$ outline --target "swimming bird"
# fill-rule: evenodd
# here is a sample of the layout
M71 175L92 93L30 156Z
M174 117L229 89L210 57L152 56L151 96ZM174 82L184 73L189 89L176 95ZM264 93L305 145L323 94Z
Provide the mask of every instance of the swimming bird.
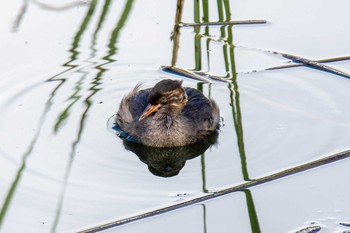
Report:
M203 140L215 131L218 127L220 116L218 107L214 100L206 98L201 91L188 87L182 87L182 81L166 79L159 82L152 88L140 90L140 84L136 85L132 91L122 99L116 117L116 123L121 130L144 145L155 147L175 147L189 145Z

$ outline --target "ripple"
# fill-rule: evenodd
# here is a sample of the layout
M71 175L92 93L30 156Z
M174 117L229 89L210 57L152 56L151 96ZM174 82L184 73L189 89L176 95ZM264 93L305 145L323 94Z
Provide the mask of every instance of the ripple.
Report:
M209 28L183 30L181 35L174 30L170 42L169 37L174 25L175 5L162 1L158 1L160 11L153 15L154 6L142 1L93 1L85 7L60 10L32 7L30 1L20 24L16 24L16 33L2 32L4 56L1 67L2 77L0 81L0 155L2 175L0 197L3 201L0 214L1 229L6 232L21 232L25 231L40 232L73 231L78 228L112 219L119 219L193 198L204 193L213 192L297 165L348 148L350 110L347 80L304 67L276 71L236 74L236 70L258 70L263 66L280 63L280 59L265 58L241 49L237 52L232 40L234 31L238 41L247 33L259 33L263 30L267 30L268 43L276 43L271 37L285 34L272 30L282 24L274 22L263 28L239 28L223 27L210 31L211 38L200 31L207 30L209 36ZM173 151L165 151L146 150L118 138L113 127L113 119L121 99L138 83L144 83L142 87L149 87L162 78L180 78L163 72L159 68L174 62L181 69L214 75L231 83L216 82L203 84L184 78L184 85L200 89L218 102L223 120L218 143L208 149L197 151L196 156L175 156ZM312 41L318 52L331 52L327 46L319 46L314 35L302 42ZM167 179L153 175L150 170L154 173L172 172ZM266 216L257 212L249 212L248 216L259 215L261 223ZM193 17L192 6L184 11L192 21ZM301 45L295 41L279 40L286 44ZM331 221L346 222L345 216L339 217ZM257 38L255 34L243 39L247 41ZM321 220L322 224L330 225L330 220ZM251 57L255 59L256 67L252 67ZM282 15L287 12L272 9ZM313 51L300 45L308 53ZM163 162L164 157L168 158L167 164ZM268 44L260 44L263 49ZM241 206L247 205L243 199ZM329 217L339 213L329 213ZM240 222L253 222L246 219Z

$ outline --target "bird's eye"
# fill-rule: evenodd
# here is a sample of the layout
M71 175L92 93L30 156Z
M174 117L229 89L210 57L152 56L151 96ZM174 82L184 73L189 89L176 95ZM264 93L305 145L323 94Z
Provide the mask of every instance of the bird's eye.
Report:
M167 102L167 98L163 96L163 97L160 98L160 102L161 104L165 104Z

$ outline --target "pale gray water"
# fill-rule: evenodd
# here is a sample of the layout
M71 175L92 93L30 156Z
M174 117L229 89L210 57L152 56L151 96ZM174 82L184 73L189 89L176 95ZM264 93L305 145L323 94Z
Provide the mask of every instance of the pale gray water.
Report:
M289 64L288 60L267 50L288 53L316 60L350 55L348 23L350 19L348 12L350 4L347 0L325 1L222 1L223 20L266 19L267 25L214 26L206 29L180 28L178 57L174 60L173 43L170 39L174 26L176 1L107 1L40 1L4 2L0 10L0 113L0 232L75 232L187 201L321 158L350 149L350 124L349 79L307 67L262 71L270 67ZM323 233L348 229L338 223L350 221L348 199L350 195L348 169L349 160L342 160L331 164L248 189L244 192L237 192L141 221L112 228L106 232L294 232L307 226L320 225ZM178 78L184 80L184 85L201 89L216 100L220 108L223 121L217 144L200 156L188 160L179 175L169 178L155 177L135 154L124 149L123 141L116 136L107 124L118 108L121 98L140 82L144 82L144 87L150 87L163 78ZM226 76L230 83L216 81L201 85L195 80L162 72L160 66L173 64L184 69L202 71L212 75ZM186 2L183 9L183 22L196 22L193 2ZM209 21L218 21L221 17L215 0L209 3ZM350 74L350 60L326 64ZM205 14L200 0L200 22Z

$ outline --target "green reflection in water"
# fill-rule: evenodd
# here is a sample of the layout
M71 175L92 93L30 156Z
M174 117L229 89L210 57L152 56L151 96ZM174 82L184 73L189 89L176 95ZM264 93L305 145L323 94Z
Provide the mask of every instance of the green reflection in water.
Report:
M201 154L201 163L202 179L202 190L204 193L208 193L208 190L206 186L207 185L206 182L206 171L205 158L205 154L204 152L202 156Z
M26 13L28 9L29 4L29 0L23 0L23 4L20 9L20 11L17 16L12 27L12 31L15 32L17 32L20 26L22 21L23 21L24 16Z
M67 63L63 64L64 67L68 67L70 68L64 72L66 72L70 70L71 69L78 67L79 66L70 64L78 60L78 57L80 53L78 49L83 35L88 27L88 26L95 11L97 3L97 0L93 0L90 4L89 8L78 30L73 39L73 42L70 50L69 51L71 54L70 59ZM78 101L81 97L82 96L77 93L80 93L81 89L82 80L86 77L82 77L77 83L75 87L75 92L68 99L72 101L71 102L59 115L57 119L56 123L54 127L54 132L57 133L60 128L61 128L62 124L66 121L69 116L69 112L70 110ZM56 81L53 77L47 81ZM86 74L87 76L87 73L81 70L78 71Z
M49 98L45 104L45 107L36 128L36 133L30 143L27 149L22 156L21 163L16 173L15 178L10 187L4 201L0 211L0 229L3 224L6 215L12 201L21 179L25 171L26 166L26 162L32 153L35 147L37 140L39 139L42 128L45 122L46 117L53 103L53 100L57 92L64 83L66 81L63 79L58 79L54 80L54 78L60 75L60 73L49 80L59 81L59 84L54 88L49 97ZM18 16L15 21L13 28L14 31L17 31L19 27L28 8L28 1L24 0L24 3ZM70 67L70 69L72 68L74 67ZM67 71L61 72L63 73Z
M234 47L225 45L229 50L229 61L226 62L231 65L229 67L229 72L232 76L231 75L232 80L232 84L228 85L230 92L230 101L231 105L234 124L237 137L237 143L239 151L241 163L242 174L245 181L252 181L249 177L248 169L245 150L244 144L244 140L242 119L242 115L240 105L240 99L239 88L236 75L234 61ZM261 232L258 219L257 213L255 207L253 198L249 189L244 191L246 197L247 205L251 228L253 233L259 233Z
M78 102L78 100L83 96L78 94L82 90L81 86L89 73L80 68L76 73L83 73L84 75L76 84L74 88L75 92L68 98L71 102L62 112L58 117L54 128L54 132L57 133L58 131L69 116L70 109ZM92 17L95 11L96 5L96 0L90 7L78 31L75 36L72 44L72 48L70 50L72 53L71 59L72 57L74 59L65 64L64 66L73 62L78 59L79 52L77 49L81 39L81 35L85 32ZM111 4L111 0L106 0L103 7L102 12L99 18L97 25L93 34L92 44L90 48L92 51L91 57L90 57L89 61L94 58L95 58L97 50L96 48L96 42L98 34L106 18L109 8ZM104 70L103 68L99 68L99 70ZM97 64L95 61L91 63Z
M95 11L97 3L97 0L93 0L91 3L89 8L76 34L73 39L72 47L69 51L71 52L70 61L62 65L67 67L74 68L79 65L70 65L77 60L80 53L78 49L83 35L87 28ZM69 176L73 162L74 156L76 149L77 140L73 143L72 148L73 148L69 156L68 166L65 171L63 178L63 185L62 185L58 201L58 205L51 229L51 232L56 232L56 230L59 220L60 213L62 208L63 198L64 195L61 194L65 192L67 180ZM83 73L83 75L77 83L75 87L75 92L68 98L73 101L64 110L59 116L57 121L54 127L54 131L57 132L63 122L67 119L69 115L69 111L73 106L82 97L79 94L82 88L80 87L88 74L89 73L78 70L79 73ZM83 130L79 129L78 132L78 137L80 141L82 131ZM57 81L52 78L48 81ZM83 122L80 122L80 128L81 128Z
M206 206L205 204L201 204L201 205L203 208L203 232L206 233L207 233L207 213Z
M252 181L249 177L246 155L244 143L243 125L241 109L240 104L240 98L239 87L237 79L237 74L236 70L234 48L233 39L232 26L221 27L221 37L224 38L226 37L226 29L227 31L227 43L225 43L223 47L223 51L225 63L225 67L227 74L232 81L228 86L230 93L230 102L232 109L232 113L235 130L237 138L237 144L239 152L241 163L242 174L245 181ZM257 213L255 207L253 198L250 190L244 190L250 222L252 233L261 233ZM219 20L223 20L224 12L227 21L231 19L230 5L228 0L223 0L223 5L220 0L218 0L218 4Z
M93 35L93 44L95 45L97 37L98 34L105 20L112 1L110 0L106 0L104 4L102 12L97 25L95 31Z
M231 74L232 84L228 85L230 92L230 102L232 109L232 114L237 138L237 142L241 163L242 174L245 181L252 181L249 177L248 169L245 150L243 129L242 116L240 104L240 100L239 87L237 79L234 62L234 47L232 46L224 45L229 51L229 60L225 63L230 64L229 69L229 73ZM253 233L259 233L261 232L258 219L257 213L255 207L253 198L249 189L244 191L246 198L247 206L251 228ZM227 32L232 34L231 30ZM231 35L231 39L232 43L232 35ZM228 57L226 53L226 58Z
M57 91L61 86L63 83L62 81L51 93L49 98L45 104L45 107L43 112L40 118L39 119L37 128L36 133L30 143L27 149L23 155L22 156L21 164L16 173L15 179L14 180L11 185L9 190L5 197L5 199L1 208L0 213L0 230L1 228L4 220L7 213L9 207L15 194L15 192L18 187L21 178L25 170L26 166L26 162L30 155L31 155L34 148L39 137L47 115L53 103L54 96L55 96Z
M254 202L251 192L251 190L244 190L243 192L245 193L248 210L249 217L250 221L251 229L253 233L259 233L261 232L258 218Z
M48 100L45 104L45 107L43 113L40 118L37 129L37 133L34 136L27 150L22 156L21 164L16 173L16 176L10 187L10 188L5 198L5 200L0 212L0 228L2 225L5 217L11 202L14 196L20 180L25 170L27 158L31 155L37 141L40 135L41 130L44 123L47 115L53 103L53 100L57 92L64 83L66 79L54 79L57 77L66 72L65 70L49 79L48 81L59 81L59 83L52 91ZM19 15L16 20L14 26L14 30L18 30L19 26L28 7L28 1L24 1L24 4ZM73 43L73 48L76 49L79 43ZM81 38L82 31L79 37L77 35L75 39ZM69 70L75 67L76 66L70 66ZM91 5L94 6L94 4Z
M175 18L175 22L174 27L171 38L173 41L173 47L171 64L172 66L176 66L180 44L180 39L181 31L179 25L181 21L182 17L184 2L184 0L177 0L177 4ZM204 193L208 193L208 189L206 187L206 179L205 158L205 154L204 152L201 156L201 164L202 186L202 190ZM198 22L199 22L200 15L199 10L200 10L198 1L194 1L194 20ZM196 64L200 62L200 55L201 51L196 49L196 57L195 55ZM197 83L197 89L203 91L203 83ZM201 43L199 33L199 31L198 32L195 36L198 36L199 40L195 39L195 43ZM210 96L210 91L211 89L209 86L209 94ZM195 28L199 30L200 27Z
M90 6L86 15L83 20L81 25L80 25L79 29L74 38L73 41L71 49L68 51L72 54L71 55L70 59L72 59L63 65L65 66L72 66L70 63L77 60L77 56L79 55L79 51L77 49L79 46L81 39L82 36L86 30L88 26L95 11L98 0L92 0L90 4ZM76 67L76 66L77 65L73 66Z
M45 105L45 108L38 124L37 131L26 152L23 154L21 164L16 173L15 179L12 183L3 203L3 205L0 211L0 227L1 227L13 197L25 170L27 160L34 149L47 115L53 103L53 100L57 92L66 81L66 78L59 78L65 73L79 66L71 64L77 60L80 53L78 49L82 38L94 14L97 3L97 0L93 0L77 32L74 37L70 51L71 53L70 60L62 66L68 67L70 68L48 79L48 82L55 81L59 81L59 83L51 93L49 98ZM92 105L92 97L101 89L97 87L102 83L100 82L102 75L106 70L101 65L95 66L99 71L89 89L91 93L84 101L86 108L82 114L76 139L72 144L72 149L70 155L70 159L64 175L64 181L62 187L55 218L52 226L51 231L55 233L58 224L61 211L68 178L70 173L77 147L80 141L83 131L87 115ZM69 110L82 97L78 93L83 89L80 87L88 74L80 69L75 72L84 74L76 84L73 93L69 98L72 102L67 107L60 115L55 125L55 131L59 128L63 122L69 115ZM113 32L109 41L110 50L105 58L111 58L116 52L114 44L116 43L119 33L123 26L130 11L133 1L129 0L126 5L121 18L118 22ZM95 31L93 41L93 47L94 47L97 35L105 19L111 0L106 0L100 19ZM107 64L114 60L108 60Z
M55 11L63 11L78 7L78 6L85 5L87 5L83 2L77 2L69 3L69 4L57 7L58 6L52 6L43 2L37 1L35 1L23 0L23 3L21 7L20 6L20 10L13 22L12 31L13 32L17 32L19 29L21 24L24 19L24 17L29 8L30 3L36 4L38 6L42 9L44 10Z
M48 100L45 104L45 107L38 124L36 133L30 143L28 148L22 156L21 164L16 173L15 178L10 187L3 203L2 207L0 211L0 230L4 220L11 203L15 194L16 190L23 175L26 167L26 162L35 147L37 141L39 137L47 115L53 103L53 100L57 92L64 83L64 80L55 80L60 82L52 91ZM27 8L27 1L24 1L25 4L16 22L14 29L18 29L21 20Z
M40 129L34 137L34 138L31 142L27 150L22 156L21 164L18 170L17 170L15 178L11 185L3 203L3 205L0 212L0 230L6 214L11 202L17 188L23 172L25 170L26 164L27 159L32 152L37 140L40 133ZM40 128L41 130L41 126L39 126Z
M117 40L119 37L121 30L124 26L126 22L134 2L134 0L128 0L125 5L124 9L118 22L116 25L116 26L112 32L111 38L110 38L108 46L109 47L109 51L107 56L106 56L102 58L106 60L110 62L116 61L110 57L116 54L117 50L116 43L117 45Z
M230 103L232 110L233 121L237 138L237 144L240 156L243 179L246 181L250 181L247 164L244 142L242 115L240 105L240 101L239 86L237 80L234 49L233 40L232 26L222 26L220 29L222 39L225 39L226 43L223 44L223 55L225 63L226 77L224 78L228 78L232 81L228 86L230 94ZM249 189L244 192L245 193L252 232L257 233L261 232L253 199ZM195 66L194 70L198 71L202 69L202 60L201 41L203 37L200 33L200 27L194 27L195 37L194 36L195 57ZM225 0L217 0L218 5L219 21L224 21L224 17L229 21L231 15L229 1ZM204 153L201 157L202 177L202 190L204 193L208 193L206 172L205 155ZM202 1L203 11L203 22L209 22L209 15L208 2L204 0ZM198 1L194 1L194 21L198 23L200 20L200 9ZM206 41L206 45L208 64L208 70L210 70L210 37ZM209 35L209 28L208 25L205 29L205 35ZM203 85L199 84L196 89L203 90Z
M86 121L89 111L93 104L93 96L102 89L98 87L102 84L102 80L103 74L108 70L102 67L116 60L111 58L116 54L117 50L116 44L119 37L121 31L131 11L133 4L134 0L128 0L125 5L124 9L119 20L116 25L112 33L108 44L109 50L106 56L102 58L108 62L106 62L100 65L96 65L95 68L99 71L95 77L89 90L91 92L90 95L85 98L84 103L86 107L84 111L81 116L80 121L78 133L76 138L72 145L72 147L70 155L70 159L67 165L61 190L55 217L54 222L52 226L52 232L56 232L57 228L60 218L68 181L76 152L82 136ZM93 36L92 44L91 48L93 52L92 55L92 59L94 56L96 51L95 46L97 38L97 35L106 17L111 2L110 0L106 0L98 23ZM81 31L79 29L78 33Z
M208 193L208 190L206 186L206 173L205 158L205 154L204 152L201 156L201 168L202 184L202 190L204 193ZM197 83L197 89L203 92L203 83Z
M63 124L67 119L68 118L70 109L74 106L82 96L79 94L82 89L83 80L85 79L88 74L86 72L78 81L75 87L74 88L75 91L73 93L69 98L70 101L71 99L71 103L60 113L54 126L54 131L56 134Z

